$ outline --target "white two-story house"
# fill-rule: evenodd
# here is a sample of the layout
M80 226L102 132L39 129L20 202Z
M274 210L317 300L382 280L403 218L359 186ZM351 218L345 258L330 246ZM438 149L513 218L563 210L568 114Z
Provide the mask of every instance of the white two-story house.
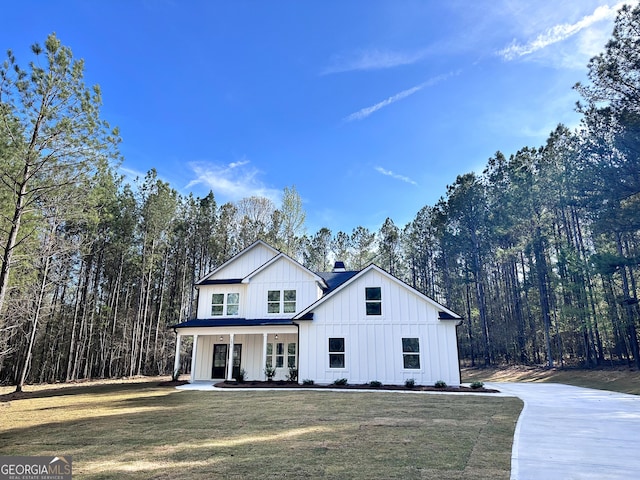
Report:
M339 261L332 272L312 272L291 258L259 240L197 282L198 296L197 318L172 326L177 334L175 366L177 370L182 336L192 336L191 381L217 381L235 379L242 368L246 380L264 380L266 368L275 368L275 380L285 379L296 373L299 382L308 379L318 384L328 384L345 377L351 385L375 381L402 386L410 378L418 385L431 385L440 380L454 386L460 385L456 326L462 321L460 316L373 264L359 271L347 271Z

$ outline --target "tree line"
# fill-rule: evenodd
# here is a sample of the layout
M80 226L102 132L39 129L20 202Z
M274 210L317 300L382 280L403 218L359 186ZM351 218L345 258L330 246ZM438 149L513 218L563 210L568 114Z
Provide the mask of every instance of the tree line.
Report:
M504 363L592 366L619 362L640 368L638 291L640 254L640 8L621 8L611 38L602 52L588 63L589 83L575 85L581 96L582 125L573 132L560 124L541 147L524 147L508 158L499 151L489 159L483 172L459 175L435 205L423 207L409 224L399 227L389 217L376 232L360 225L348 233L324 227L312 234L306 232L303 205L295 187L285 187L280 205L258 196L218 205L213 191L203 197L180 195L153 170L131 183L118 175L120 133L100 117L100 87L84 85L83 64L53 35L32 48L34 59L24 70L10 51L0 70L0 382L16 384L19 390L25 382L54 382L90 378L172 373L175 335L168 327L195 315L195 281L256 240L265 240L314 271L329 271L334 260L343 260L351 270L375 263L465 317L459 329L460 358L471 366Z

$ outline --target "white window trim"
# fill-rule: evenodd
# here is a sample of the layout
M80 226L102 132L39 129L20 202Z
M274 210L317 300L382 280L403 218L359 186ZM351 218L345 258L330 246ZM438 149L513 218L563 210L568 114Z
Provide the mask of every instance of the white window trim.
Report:
M365 316L369 318L380 318L384 316L384 312L383 301L384 296L383 287L380 285L368 285L370 286L365 286L364 293L365 312ZM380 289L380 300L366 300L366 289L376 288ZM380 314L371 314L367 313L367 303L376 303L380 304Z
M293 288L279 289L280 290L272 289L267 290L267 315L296 315L298 305L297 301L298 301L297 289ZM290 301L285 301L285 291L291 291L295 292L296 300L292 302ZM278 302L269 300L269 292L279 292L279 298ZM285 312L285 304L289 303L294 303L294 310L291 312ZM278 308L278 312L269 312L269 308L270 304L276 304L277 302Z
M237 291L232 291L228 292L212 292L211 304L210 311L212 317L237 317L240 315L240 311L241 293ZM223 295L223 303L221 304L218 303L214 305L222 305L223 309L222 308L223 313L218 315L214 314L213 311L214 304L213 301L213 295ZM228 304L228 298L230 294L238 294L238 304ZM229 305L237 305L238 309L238 313L234 314L229 314L228 309Z

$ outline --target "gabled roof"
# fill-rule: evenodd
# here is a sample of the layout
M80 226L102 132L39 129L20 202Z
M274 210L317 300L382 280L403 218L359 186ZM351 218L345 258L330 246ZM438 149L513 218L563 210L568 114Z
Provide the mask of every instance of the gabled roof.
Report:
M316 272L318 276L323 278L327 286L327 288L324 293L327 294L347 281L352 277L359 273L359 271L345 271L341 272Z
M263 271L267 269L272 265L282 259L307 272L310 276L314 277L317 282L321 285L323 289L327 287L326 283L323 277L312 271L308 269L284 253L280 252L279 254L272 258L252 272L245 276L241 283L249 283L251 278L257 275Z
M212 283L207 283L209 278L236 261L236 260L242 256L255 248L260 245L272 251L274 256L274 257L280 253L279 251L261 240L257 240L257 241L228 260L207 274L196 282L195 285L204 285ZM235 282L227 281L217 282L219 283L237 283Z
M391 274L374 264L371 264L353 275L337 287L303 310L294 316L294 320L311 319L310 313L323 303L327 301L339 292L347 288L359 278L374 270L380 274L390 279L400 287L408 290L436 308L439 312L439 320L459 320L463 319L459 315L442 305L438 302L420 292Z

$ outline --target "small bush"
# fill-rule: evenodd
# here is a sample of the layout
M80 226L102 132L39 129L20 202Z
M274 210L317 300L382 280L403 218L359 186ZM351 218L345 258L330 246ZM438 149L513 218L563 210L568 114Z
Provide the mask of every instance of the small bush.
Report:
M348 378L340 378L342 379L337 379L332 383L335 385L347 385L348 380L346 379Z
M298 369L296 368L289 368L289 373L287 376L287 380L291 382L297 382L298 376Z
M438 380L435 384L434 386L437 388L446 388L447 386L446 382L442 381L443 380Z
M275 367L266 367L264 371L268 381L271 382L273 378L275 375L276 371Z
M242 383L246 380L245 379L247 373L245 369L241 368L236 378L237 382Z
M471 383L470 386L473 389L479 389L484 387L484 383L480 381L475 381Z
M369 382L369 384L372 387L381 387L382 385L383 384L379 381L376 380Z
M304 384L302 385L314 385L314 380L310 379L304 379L302 383Z
M405 387L410 388L414 388L415 384L415 379L411 378L405 380Z
M181 374L181 370L179 369L175 369L172 375L172 381L176 382L179 381L179 378Z

